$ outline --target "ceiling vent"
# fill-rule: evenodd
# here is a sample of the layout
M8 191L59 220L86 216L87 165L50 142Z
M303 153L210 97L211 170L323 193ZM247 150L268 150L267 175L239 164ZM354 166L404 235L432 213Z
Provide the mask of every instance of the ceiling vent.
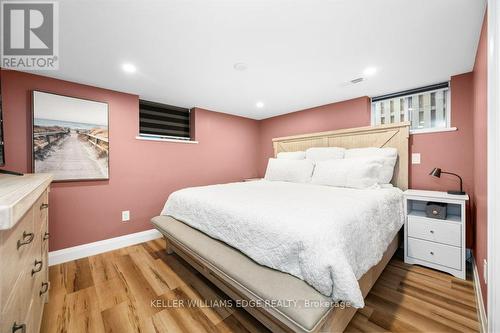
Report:
M350 83L355 84L359 83L365 80L364 79L363 77L359 77L359 78L354 79L350 81Z

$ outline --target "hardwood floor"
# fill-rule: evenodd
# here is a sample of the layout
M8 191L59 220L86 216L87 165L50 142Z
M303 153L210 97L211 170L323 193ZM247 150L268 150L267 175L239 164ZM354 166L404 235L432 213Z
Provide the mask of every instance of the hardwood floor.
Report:
M75 333L82 332L119 332L269 332L262 325L242 309L227 305L230 299L178 256L166 254L164 241L161 239L50 267L50 302L45 306L41 332ZM479 332L473 284L470 279L463 281L446 274L417 266L406 265L399 259L393 258L367 297L365 308L359 310L347 328L345 332Z

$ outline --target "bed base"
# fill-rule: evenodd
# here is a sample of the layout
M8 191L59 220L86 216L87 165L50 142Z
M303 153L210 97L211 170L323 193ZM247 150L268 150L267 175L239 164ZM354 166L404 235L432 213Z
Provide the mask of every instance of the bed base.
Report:
M248 291L237 284L215 267L207 264L196 254L174 239L164 235L166 242L166 250L167 254L176 253L231 298L235 300L253 300L252 296ZM249 307L244 309L273 332L305 332L300 327L290 326L290 322L286 320L281 313L269 308L263 308ZM345 308L335 308L328 312L312 332L343 332L357 311L357 308L347 307ZM399 232L389 245L380 262L373 267L358 280L363 297L367 295L396 251L399 245Z

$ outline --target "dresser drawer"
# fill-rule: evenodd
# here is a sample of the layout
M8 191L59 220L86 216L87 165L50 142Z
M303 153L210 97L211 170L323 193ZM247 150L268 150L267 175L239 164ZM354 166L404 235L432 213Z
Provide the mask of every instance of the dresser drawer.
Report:
M41 273L36 277L35 284L32 295L32 300L31 304L26 321L28 328L27 332L39 333L41 322L45 301L48 294L49 283L46 277L45 272L39 272ZM49 271L46 268L45 271Z
M13 325L25 325L27 332L39 333L39 331L45 298L48 291L48 285L44 274L39 274L31 276L31 274L23 274L20 280L22 282L15 286L12 295L15 296L10 298L4 309L2 309L1 317L0 332L12 332ZM22 330L17 331L22 333Z
M26 325L26 332L30 331L26 322L27 318L26 317L33 303L39 295L37 289L41 271L37 274L31 275L31 271L29 272L24 272L19 278L16 284L12 288L10 295L5 305L2 309L2 328L1 332L11 332L14 323ZM22 330L18 331L22 333Z
M48 256L48 248L49 244L48 231L48 221L46 221L43 228L42 227L41 236L41 256L43 260L46 265L43 272L42 271L43 281L41 282L49 282ZM44 303L49 300L48 299L48 290L47 288L47 292L45 292L42 298L43 298L43 303Z
M49 235L48 224L48 220L44 220L46 221L43 221L38 236L40 238L40 242L41 246L39 249L43 255L48 253Z
M427 241L408 237L407 247L407 255L413 258L444 266L458 270L461 270L461 248Z
M48 193L49 192L45 191L43 193L38 199L33 206L35 227L38 230L43 227L43 225L47 222L48 218L48 210L49 206L48 199Z
M35 232L33 241L30 244L29 252L25 254L26 258L23 258L23 261L18 264L13 266L11 271L8 271L4 276L15 276L7 286L2 285L2 310L15 305L20 311L24 304L29 304L29 302L33 296L31 292L35 287L36 279L40 279L47 280L47 261L41 251L42 249L42 239L39 232ZM26 312L26 308L22 311Z
M408 218L408 236L445 244L460 247L461 245L461 224L453 222L445 222L437 220L435 221L430 221L426 219L410 216Z
M7 230L1 232L0 257L0 264L2 268L2 272L0 275L1 301L0 308L3 309L7 300L8 295L10 294L14 285L23 272L27 271L31 265L30 261L34 254L39 252L39 248L35 248L37 242L40 247L41 245L38 238L39 232L34 230L33 217L33 210L29 210L17 224L14 228Z

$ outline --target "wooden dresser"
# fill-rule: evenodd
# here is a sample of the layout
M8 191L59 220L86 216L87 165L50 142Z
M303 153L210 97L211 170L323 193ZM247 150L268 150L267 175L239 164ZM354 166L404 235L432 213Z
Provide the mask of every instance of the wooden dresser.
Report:
M44 303L48 300L49 281L48 272L48 211L49 207L48 198L49 186L52 180L52 176L48 174L29 174L24 176L0 175L0 329L0 333L12 333L39 332Z

